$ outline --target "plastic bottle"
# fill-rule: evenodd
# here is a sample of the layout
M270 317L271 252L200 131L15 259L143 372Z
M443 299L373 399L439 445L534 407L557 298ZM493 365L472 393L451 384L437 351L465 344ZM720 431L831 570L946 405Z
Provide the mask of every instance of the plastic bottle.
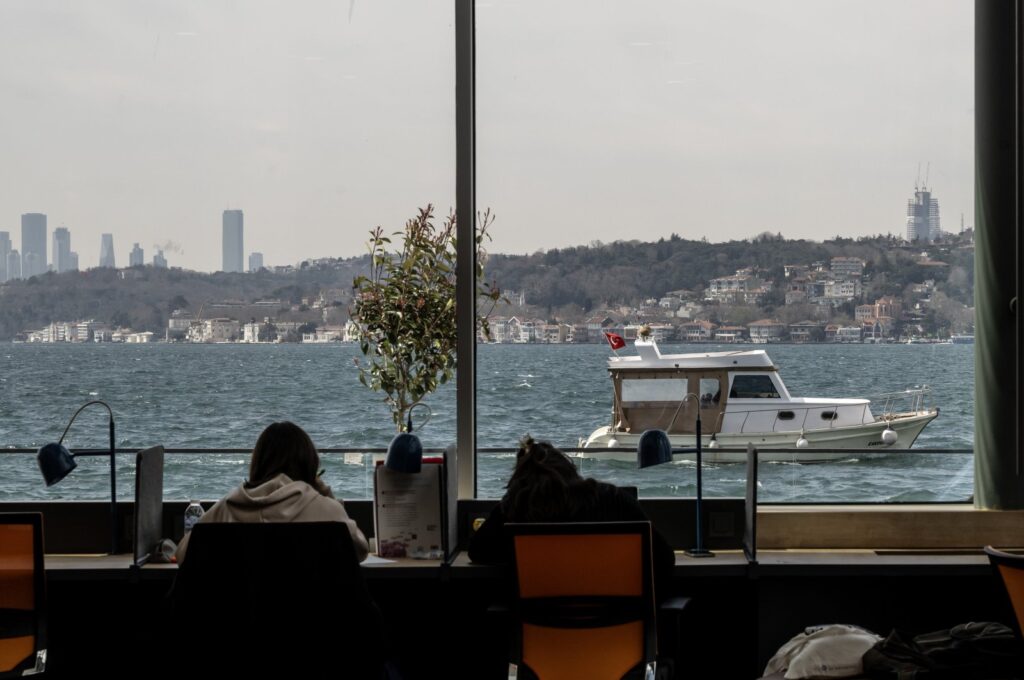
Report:
M200 520L204 513L204 509L199 502L192 500L188 505L184 513L184 530L186 535L189 534L194 525Z

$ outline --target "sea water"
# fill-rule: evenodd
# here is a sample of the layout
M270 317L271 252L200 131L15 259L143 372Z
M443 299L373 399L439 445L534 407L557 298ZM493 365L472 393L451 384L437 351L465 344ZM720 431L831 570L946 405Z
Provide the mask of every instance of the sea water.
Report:
M74 410L92 398L107 401L115 412L118 447L251 448L263 427L276 420L292 420L306 429L319 447L385 448L396 430L383 399L360 384L355 360L361 357L358 347L348 344L307 345L161 344L145 345L85 344L0 344L0 447L33 448L58 438ZM611 420L611 383L605 366L609 351L606 345L483 345L478 348L477 382L478 446L514 448L524 434L568 447ZM917 448L972 448L973 439L973 345L859 345L809 344L764 346L794 397L864 397L926 385L941 413L918 437ZM973 456L914 454L913 450L857 455L824 464L762 463L759 470L760 499L769 502L916 502L965 500L973 491ZM81 458L79 469L55 487L45 489L32 455L0 455L0 499L103 499L109 492L108 466L105 458ZM164 497L217 499L247 476L248 454L167 455ZM695 465L687 460L640 471L630 462L588 459L579 461L583 474L640 488L642 496L692 496L695 489ZM325 479L340 498L367 498L372 494L371 454L324 455ZM455 441L454 380L426 400L433 414L418 433L426 447L443 447ZM479 454L478 494L485 497L500 497L515 459L513 452ZM106 410L96 408L84 411L67 435L71 447L102 448L107 445ZM745 465L704 465L705 496L743 495ZM119 455L119 495L131 498L133 458ZM752 346L665 345L662 353L748 349ZM426 413L415 413L417 428Z

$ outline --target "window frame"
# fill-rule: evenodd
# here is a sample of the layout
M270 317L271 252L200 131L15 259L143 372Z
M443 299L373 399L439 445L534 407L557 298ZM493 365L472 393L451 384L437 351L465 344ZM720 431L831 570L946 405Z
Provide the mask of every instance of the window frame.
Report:
M1022 111L1021 59L1022 51L1022 0L1007 0L998 11L1012 14L1014 41L1008 48L1004 41L995 47L987 44L989 38L1004 28L987 13L986 0L975 0L975 102L985 101L1005 108L1005 101L1000 100L999 87L1006 85L999 74L982 79L981 59L995 70L1005 70L1009 61L1016 86L1013 96L1013 129L998 132L1012 138L1016 168L1013 195L1015 220L1011 223L1017 245L1016 294L1020 294L1024 287L1019 265L1021 248L1024 242L1021 237L1022 191L1020 183L1023 154L1021 147ZM456 28L457 166L457 213L475 215L475 106L474 102L475 50L474 0L456 0ZM456 395L458 430L458 446L459 498L476 498L476 458L475 311L465 285L460 285L459 309L460 366ZM878 506L853 504L831 509L827 506L798 505L794 513L780 508L774 513L780 536L786 535L785 525L790 521L804 523L803 518L810 514L837 512L862 512L868 524L895 513L908 518L911 528L922 512L922 506ZM1024 420L1019 414L1022 386L1021 370L1024 363L1004 354L998 358L1014 365L1018 390L1011 404L1000 409L1000 417L1011 417L1019 445L1024 440L1021 430ZM978 131L981 127L975 118L975 154L979 161L975 169L976 194L982 194L987 188L981 175ZM976 370L975 383L976 396L999 392L998 386L989 384ZM922 545L921 535L910 528L895 542L903 545ZM974 434L975 478L975 499L979 490L978 437L976 426ZM1021 317L1017 315L1016 357L1020 355L1023 335ZM976 230L984 229L982 207L976 209ZM1021 468L1018 451L1003 451L1002 458L1013 458ZM1005 180L1006 167L995 167L995 179ZM988 515L988 523L982 521L982 513L977 513L977 527L991 525L992 515ZM467 244L459 259L476 258ZM463 354L464 343L471 340L474 348ZM825 546L830 540L824 536L818 536L818 544ZM981 295L976 287L976 310ZM471 243L471 239L460 237L460 243ZM980 299L984 304L993 304L994 300ZM471 225L461 225L467 234ZM994 450L986 455L998 456ZM1005 23L1005 14L999 17ZM1018 535L1024 537L1024 528Z

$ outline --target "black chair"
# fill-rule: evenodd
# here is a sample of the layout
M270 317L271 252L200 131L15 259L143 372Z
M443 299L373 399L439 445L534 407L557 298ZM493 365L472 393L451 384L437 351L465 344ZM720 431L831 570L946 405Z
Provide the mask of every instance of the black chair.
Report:
M234 677L250 673L345 678L382 678L387 654L382 617L366 589L347 526L337 522L305 523L199 523L192 531L187 551L170 594L172 628L169 636L177 646L174 654L186 656L183 672L210 672Z
M47 653L45 616L46 610L42 515L38 513L0 513L0 678L15 677L40 673L45 670Z

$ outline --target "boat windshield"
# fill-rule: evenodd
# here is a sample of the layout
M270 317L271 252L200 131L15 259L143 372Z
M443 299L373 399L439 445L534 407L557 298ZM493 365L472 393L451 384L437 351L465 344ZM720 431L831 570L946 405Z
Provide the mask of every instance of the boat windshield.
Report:
M758 375L737 375L733 377L733 381L729 397L742 399L749 398L781 398L770 376L766 374Z

